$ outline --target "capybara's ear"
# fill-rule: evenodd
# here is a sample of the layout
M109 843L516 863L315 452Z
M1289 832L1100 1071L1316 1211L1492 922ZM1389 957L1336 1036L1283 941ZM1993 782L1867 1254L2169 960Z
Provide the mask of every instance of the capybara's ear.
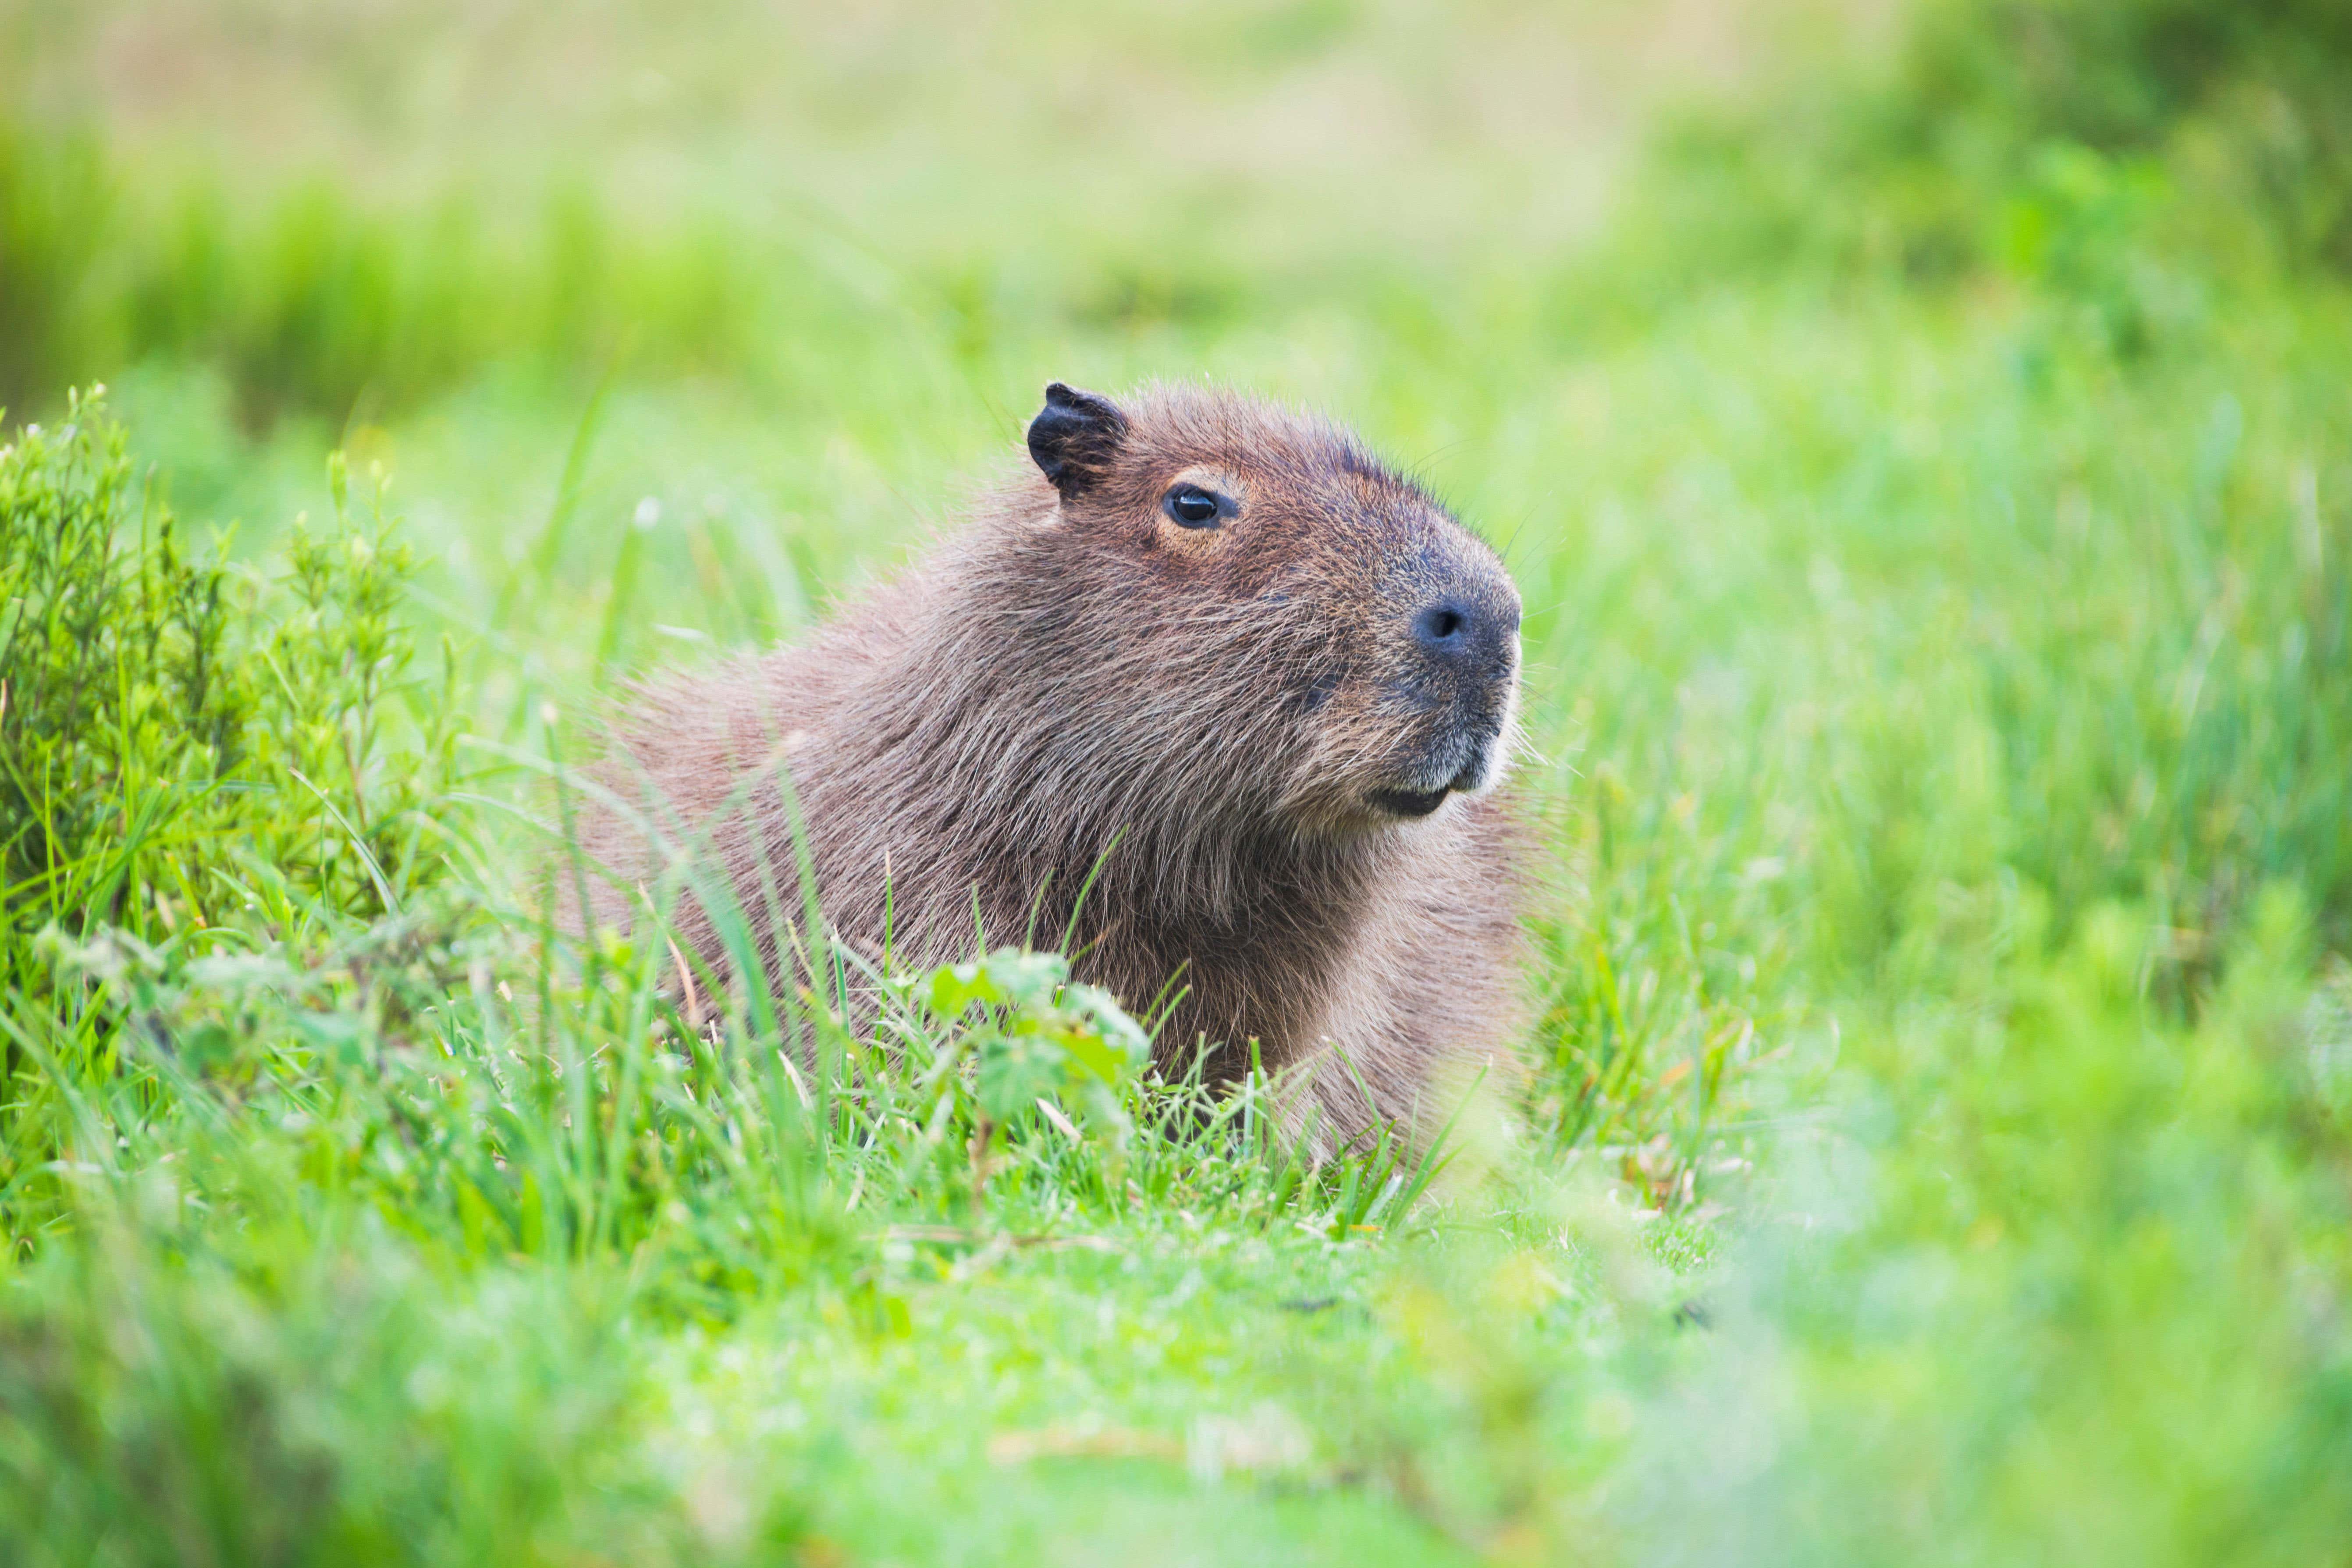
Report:
M1108 398L1055 382L1045 387L1045 405L1031 423L1027 434L1028 449L1042 472L1065 500L1076 498L1100 478L1116 453L1128 427L1126 418Z

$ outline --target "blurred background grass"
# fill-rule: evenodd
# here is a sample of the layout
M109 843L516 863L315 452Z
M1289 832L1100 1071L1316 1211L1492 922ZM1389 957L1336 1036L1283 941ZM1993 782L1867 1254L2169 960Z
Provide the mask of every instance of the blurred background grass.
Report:
M1698 75L1736 72L1748 47L1740 13L1695 4L1660 20L1627 8L1560 17L1538 7L1493 6L1449 16L1316 2L1283 7L1197 7L1108 16L1088 6L860 8L853 14L720 3L676 11L614 5L585 17L525 7L17 6L13 93L29 117L105 139L58 149L25 176L16 300L54 334L16 385L52 395L58 370L159 350L215 352L255 418L291 405L341 419L364 396L394 407L495 359L528 356L575 367L621 352L654 370L711 369L824 385L859 363L836 342L814 364L792 361L791 340L850 325L887 331L894 310L947 318L928 351L992 386L999 338L1237 325L1353 276L1415 266L1429 285L1465 262L1542 253L1591 228L1647 101ZM138 165L129 182L110 176L110 153Z
M221 691L253 745L172 736L193 610L139 637L7 644L12 1029L5 1185L15 1356L0 1375L0 1497L63 1562L104 1542L125 1561L1274 1559L2344 1563L2352 1435L2352 14L2326 0L1385 6L519 6L18 1L0 8L0 400L55 426L70 384L104 379L131 440L100 513L127 538L169 502L184 545L230 521ZM1095 1153L1028 1142L992 1217L854 1147L753 1177L722 1146L800 1149L766 1111L708 1134L635 1097L664 1070L628 987L549 993L546 1078L505 1064L493 979L532 973L496 868L525 838L478 803L520 787L449 732L532 752L542 701L572 714L628 669L791 634L898 558L1004 462L1045 378L1111 384L1202 374L1328 406L1421 472L1503 548L1527 595L1532 809L1546 827L1528 1139L1385 1240L1349 1239L1368 1201L1338 1184L1303 1204L1243 1150L1185 1148L1124 1202ZM74 510L59 458L9 491L13 603L49 605L28 539ZM415 572L318 479L330 447L390 470ZM939 1226L1079 1226L1119 1250L998 1256L906 1239ZM122 669L113 743L24 696L91 681ZM118 863L105 826L155 824Z

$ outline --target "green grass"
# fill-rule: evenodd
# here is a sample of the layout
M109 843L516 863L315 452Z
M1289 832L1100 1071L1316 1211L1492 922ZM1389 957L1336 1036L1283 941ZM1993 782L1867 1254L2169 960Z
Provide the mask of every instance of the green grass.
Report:
M1363 226L1349 181L1272 222L1290 166L1231 193L1151 137L1159 98L1068 142L1016 115L946 136L951 54L909 37L872 110L808 89L808 184L869 172L868 239L716 193L692 225L636 222L625 181L501 206L490 168L399 190L190 170L130 128L80 139L26 120L0 154L0 374L43 423L0 456L6 1083L0 1121L0 1559L44 1563L2343 1563L2352 1522L2352 296L2341 276L2340 41L2326 8L2251 7L2214 33L2191 5L1930 7L1889 69L1676 123L1590 246L1512 227L1507 156L1457 195L1479 243L1422 249ZM543 784L619 674L797 633L895 561L999 464L1049 375L1105 384L1202 373L1329 406L1424 475L1503 549L1528 602L1528 808L1542 826L1528 1089L1513 1129L1469 1116L1442 1172L1383 1153L1309 1173L1265 1134L1262 1085L1225 1098L1136 1072L1124 1016L1025 969L895 977L893 1050L827 1027L816 1068L785 1070L772 1010L736 1000L707 1037L664 994L666 947L562 943L533 911L556 824ZM980 47L1043 79L1237 37L1244 70L1183 66L1170 91L1239 121L1377 68L1433 92L1557 43L1507 6L1441 41L1376 7L1306 6L1240 36L1221 16L990 31ZM1015 156L1053 146L1097 205L1047 216ZM321 102L380 68L356 50L317 68ZM102 374L129 442L61 386ZM1161 212L1131 193L1139 158L1185 193Z

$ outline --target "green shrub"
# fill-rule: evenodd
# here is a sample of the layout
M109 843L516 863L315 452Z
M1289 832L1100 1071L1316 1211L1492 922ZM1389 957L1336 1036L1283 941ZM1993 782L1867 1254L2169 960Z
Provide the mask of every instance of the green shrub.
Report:
M1948 212L1972 200L1998 213L2000 185L2025 195L2048 187L2053 157L2071 156L2079 166L2145 167L2144 184L2178 186L2179 202L2159 233L2226 255L2235 247L2227 228L2241 224L2266 234L2282 259L2352 271L2352 12L2327 0L1946 0L1922 14L1894 90L1876 107L1858 153L1947 185ZM2158 202L2144 200L2138 232L2155 226Z
M1589 311L1591 291L1656 301L1759 272L1793 277L1882 275L1916 287L1993 276L2085 310L2096 335L2128 356L2143 351L2205 281L2284 268L2352 272L2352 14L2326 0L1928 0L1910 20L1891 68L1769 96L1760 106L1701 111L1669 123L1612 252L1598 268L1578 270L1573 311Z
M10 941L19 943L53 923L76 935L111 926L149 940L298 911L388 911L445 868L444 842L424 810L452 780L457 715L446 692L421 701L414 644L400 617L415 559L372 500L365 521L353 521L340 458L330 468L336 521L330 531L297 528L277 574L232 567L214 550L190 551L173 518L135 479L123 437L99 396L73 397L63 425L28 426L0 455L0 682L8 708L0 724L0 842Z
M64 918L115 923L155 916L154 898L179 891L201 919L200 884L168 858L171 847L197 852L207 798L236 766L256 693L224 668L225 570L186 559L170 518L134 505L121 431L105 425L101 404L74 399L61 429L30 426L0 457L0 680L10 709L0 740L0 854L5 854L8 916L21 936Z
M148 954L164 970L268 955L298 967L358 923L403 914L450 871L457 705L447 689L426 694L403 614L414 558L373 499L354 521L340 461L330 469L336 518L331 531L297 530L277 572L256 571L187 547L172 517L135 479L121 429L97 395L71 397L61 426L29 426L0 453L0 970L8 1012L0 1056L0 1192L25 1201L67 1135L58 1109L121 1070L135 994L102 984L108 965L89 954ZM217 1056L264 1048L219 1037Z

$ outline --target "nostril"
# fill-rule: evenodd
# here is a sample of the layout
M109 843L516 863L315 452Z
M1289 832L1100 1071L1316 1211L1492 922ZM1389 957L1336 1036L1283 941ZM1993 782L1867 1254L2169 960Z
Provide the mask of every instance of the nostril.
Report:
M1469 628L1468 617L1457 605L1441 604L1423 610L1417 619L1416 631L1421 640L1431 647L1449 651L1459 645Z

